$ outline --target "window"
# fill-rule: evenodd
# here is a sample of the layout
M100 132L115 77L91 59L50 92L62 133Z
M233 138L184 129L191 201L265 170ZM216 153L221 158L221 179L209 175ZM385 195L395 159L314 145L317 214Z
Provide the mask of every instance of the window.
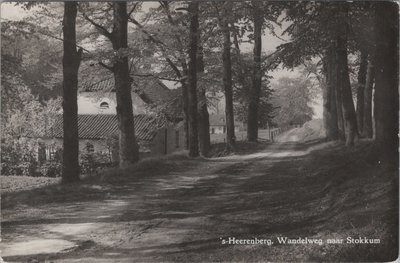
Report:
M223 129L223 133L226 133L226 127L224 125Z
M179 135L180 137L179 130L178 130L176 131L175 132L175 144L176 148L179 148L180 144L180 139Z
M103 109L109 109L109 104L107 102L103 102L101 103L100 104L100 108Z
M211 134L215 134L215 128L211 128Z
M92 143L88 142L86 144L86 149L88 153L93 153L94 151L94 145Z
M45 150L46 151L45 156L46 154L46 160L53 161L57 159L57 151L56 147L52 145L48 145Z

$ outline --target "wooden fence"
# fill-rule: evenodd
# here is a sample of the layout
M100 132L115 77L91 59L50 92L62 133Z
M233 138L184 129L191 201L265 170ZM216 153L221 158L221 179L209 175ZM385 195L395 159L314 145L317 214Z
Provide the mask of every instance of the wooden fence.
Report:
M289 125L291 126L286 126L277 128L265 129L259 129L258 134L258 136L259 140L264 141L269 141L274 142L279 134L280 134L286 131L294 128L299 126L293 125ZM211 143L225 143L226 141L226 134L210 134L210 137ZM235 132L236 140L237 141L245 141L247 138L247 132L245 131Z

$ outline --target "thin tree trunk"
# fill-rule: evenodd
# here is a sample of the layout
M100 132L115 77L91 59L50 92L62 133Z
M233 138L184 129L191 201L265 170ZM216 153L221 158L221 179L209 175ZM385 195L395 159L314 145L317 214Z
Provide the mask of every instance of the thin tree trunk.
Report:
M227 131L226 136L226 147L228 151L233 151L235 148L235 140L234 121L233 102L232 79L231 53L230 28L229 30L228 18L230 14L230 7L231 3L225 2L224 10L222 19L223 41L223 58L222 56L223 64L223 84L225 96L225 110Z
M399 78L399 63L398 59L399 55L398 44L399 30L398 26L399 18L399 8L396 2L380 2L376 4L376 22L375 26L376 30L375 73L374 113L375 127L375 144L377 151L382 154L381 159L384 156L389 156L398 162L398 148L399 116L399 96L398 92Z
M188 95L189 101L189 105L188 109L189 115L189 157L196 157L199 155L198 142L198 131L197 108L197 64L198 42L199 39L198 34L199 25L198 18L198 2L189 2L190 26L190 34L189 57L189 73L188 77L189 83Z
M332 67L333 59L332 48L329 48L326 53L323 63L323 68L325 76L325 84L323 87L323 115L324 125L326 132L326 136L328 140L337 140L339 137L336 103L336 93L335 89L336 85L334 81L336 80Z
M258 2L253 2L253 6L254 36L254 45L253 56L254 60L253 68L252 85L250 91L250 96L248 106L247 129L247 137L248 141L256 142L258 138L258 115L260 96L261 86L262 82L261 63L262 32L263 14L259 7Z
M115 84L117 104L117 112L119 128L119 167L125 167L139 160L139 148L135 136L135 132L131 93L131 79L129 73L128 57L123 55L116 59L113 68ZM113 5L114 25L112 33L112 43L114 51L118 52L122 49L127 49L127 27L128 23L127 10L127 2L114 2Z
M210 141L210 134L209 115L207 107L207 103L206 90L203 84L199 89L198 96L198 128L199 144L200 152L202 156L207 156L209 152L211 144ZM204 71L203 51L201 45L199 45L197 61L197 73L203 73Z
M368 62L368 53L362 49L361 53L360 62L360 66L358 74L357 98L356 111L358 130L359 128L359 134L362 134L364 123L364 104L366 79Z
M199 92L199 99L198 120L199 125L198 128L199 144L200 152L202 156L208 156L211 144L210 141L210 133L209 114L207 108L207 100L204 87Z
M67 183L79 181L79 152L78 117L77 95L78 85L78 72L81 60L82 48L77 52L76 45L76 28L77 2L64 2L63 37L64 40L63 45L63 100L63 153L62 176L62 182Z
M182 63L183 72L184 80L181 81L182 91L182 102L184 117L184 123L185 143L185 149L189 150L189 114L188 105L189 101L188 94L188 85L187 81L188 71L186 63Z
M372 138L373 136L372 112L372 96L374 81L374 68L371 56L368 63L366 82L366 87L364 93L364 103L363 130L362 135L367 138Z

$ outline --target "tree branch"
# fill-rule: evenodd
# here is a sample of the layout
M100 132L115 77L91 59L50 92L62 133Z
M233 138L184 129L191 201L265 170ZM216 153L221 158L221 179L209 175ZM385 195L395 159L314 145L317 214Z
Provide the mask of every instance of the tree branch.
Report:
M150 40L154 42L157 46L158 45L162 52L165 59L168 64L172 69L175 73L179 79L182 79L182 75L180 71L177 67L172 61L171 59L167 57L165 47L167 46L163 42L157 39L144 29L143 25L140 24L137 20L132 17L129 17L128 20L138 27L142 32L148 36ZM164 8L165 3L162 4L163 8ZM179 44L181 44L180 41Z
M65 42L67 41L62 38L55 36L52 35L48 33L44 32L40 30L39 30L35 32L48 37L64 42ZM91 52L83 47L79 45L75 44L75 46L79 49L81 49L86 52L90 54ZM18 31L20 32L27 33L24 31ZM29 24L28 24L30 26L34 26Z
M182 76L182 75L180 71L172 61L167 57L165 57L165 58L167 62L176 74L181 80Z
M169 5L168 1L160 1L160 3L167 15L167 17L169 21L171 24L171 25L175 26L176 25L175 22L172 17L169 9Z
M80 65L82 60L83 48L79 48L77 52L77 57L78 61L77 59L78 67L78 69Z
M132 22L135 25L145 34L149 37L150 40L159 45L165 46L165 44L161 41L157 39L146 30L144 29L143 25L142 25L135 19L131 17L128 17L128 21Z
M131 74L132 76L143 77L154 77L159 79L162 80L174 81L178 82L182 81L180 79L176 79L164 77L157 76L153 74Z
M128 20L131 15L136 9L139 3L138 1L137 3L135 3L131 10L129 12L127 16L128 18Z
M109 39L112 40L112 33L109 32L106 28L95 22L91 19L84 13L83 14L84 18L97 28L98 31L103 35Z
M174 34L175 39L177 42L179 46L179 50L180 56L179 60L181 63L183 68L187 67L186 64L186 62L184 58L184 47L179 35L178 34ZM160 3L164 10L167 15L168 20L171 25L172 26L176 26L176 24L172 17L170 12L169 5L168 1L160 1ZM176 73L178 77L182 79L182 75L175 65L173 65L172 61L168 61L167 59L167 61Z
M114 72L114 67L111 67L107 65L100 61L99 60L98 64L103 67L111 71L112 72Z

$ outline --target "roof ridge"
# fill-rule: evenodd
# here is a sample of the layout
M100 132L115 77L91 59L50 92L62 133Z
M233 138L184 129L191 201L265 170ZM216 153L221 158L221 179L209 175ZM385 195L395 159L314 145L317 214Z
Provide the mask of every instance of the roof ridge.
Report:
M86 87L84 86L88 83L90 83L90 81L86 81L85 83L82 83L82 87L84 87L86 88L84 89L88 89L102 82L109 80L113 78L113 76L112 76L105 78L98 81L90 84L86 86Z

